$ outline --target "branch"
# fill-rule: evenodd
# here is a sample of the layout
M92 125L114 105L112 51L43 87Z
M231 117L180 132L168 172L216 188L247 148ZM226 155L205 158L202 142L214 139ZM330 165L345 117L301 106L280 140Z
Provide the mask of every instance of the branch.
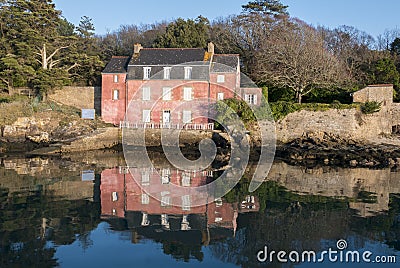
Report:
M72 69L76 67L81 66L77 63L73 63L75 64L66 69L68 73L71 69Z
M60 51L60 50L68 48L70 46L65 46L63 47L57 48L47 59L47 61L51 60L55 55L56 54Z
M61 59L57 60L53 60L55 61L51 60L50 64L49 69L51 69L61 61Z

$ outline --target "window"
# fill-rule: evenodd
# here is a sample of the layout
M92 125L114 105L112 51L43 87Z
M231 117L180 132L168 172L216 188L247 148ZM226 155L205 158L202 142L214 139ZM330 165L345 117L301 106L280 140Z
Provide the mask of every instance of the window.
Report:
M217 94L217 100L220 101L224 100L224 93L221 92Z
M192 112L190 111L183 111L183 122L184 124L188 124L191 123L192 119Z
M172 99L172 89L169 87L164 87L163 90L163 99L164 101L168 101Z
M145 186L149 186L150 184L150 173L147 171L143 172L142 173L142 185Z
M189 101L192 100L192 88L188 87L185 87L184 90L184 99L185 101Z
M191 183L191 179L189 174L184 173L182 177L182 186L185 187L190 187Z
M141 197L142 201L143 206L144 205L147 205L151 202L150 201L149 195L144 193L143 195L142 193L142 199Z
M142 95L142 100L147 101L151 99L151 91L150 87L143 87L142 89L143 97Z
M169 184L170 182L170 170L168 169L163 169L162 172L162 184Z
M245 101L249 104L256 105L257 103L257 95L251 94L245 94Z
M145 80L149 80L151 76L151 67L145 67L143 68L144 74L143 79Z
M185 67L184 70L185 70L185 74L184 78L185 80L189 80L192 79L192 67Z
M119 90L115 89L114 91L113 89L113 100L119 100Z
M170 79L171 71L171 67L164 67L164 80L168 80Z
M191 207L191 200L190 195L184 195L186 196L182 196L182 210L186 211L190 211Z
M114 75L113 79L114 81L114 83L118 83L119 79L118 75Z
M170 206L170 197L169 195L170 193L166 191L162 192L161 193L161 206L163 207Z
M225 76L223 75L218 75L217 78L217 83L225 83Z
M112 200L113 202L117 202L118 200L118 193L117 192L113 192L112 195Z
M151 119L151 110L143 110L143 123L150 123Z

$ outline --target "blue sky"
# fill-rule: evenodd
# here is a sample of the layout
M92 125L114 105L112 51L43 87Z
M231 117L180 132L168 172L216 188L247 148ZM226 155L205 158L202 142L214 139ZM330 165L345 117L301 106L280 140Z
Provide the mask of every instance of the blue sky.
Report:
M199 14L211 19L240 13L242 5L249 1L243 0L203 0L199 1L187 0L159 0L155 1L135 0L54 0L58 9L62 10L64 17L75 24L79 23L80 17L86 15L93 19L96 29L96 33L101 34L117 29L122 24L144 24L181 17L186 18L196 18ZM299 18L314 25L324 25L332 28L342 25L349 25L365 31L375 37L388 29L400 28L400 0L382 0L378 1L368 0L281 0L284 4L289 5L289 12L291 16Z

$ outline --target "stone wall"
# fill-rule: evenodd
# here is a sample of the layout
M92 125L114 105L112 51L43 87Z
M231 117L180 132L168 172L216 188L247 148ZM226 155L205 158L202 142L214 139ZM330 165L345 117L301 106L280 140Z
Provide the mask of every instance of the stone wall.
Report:
M301 137L309 135L322 135L327 134L340 137L342 139L349 139L357 141L364 141L376 138L383 133L388 135L392 133L392 127L390 119L391 113L383 110L380 112L369 115L365 115L359 109L344 109L342 110L332 109L327 111L308 111L304 110L292 113L282 120L276 122L276 132L278 141L284 142L288 142Z
M392 118L392 126L400 126L400 103L393 103L391 108Z
M60 90L56 90L54 93L49 95L49 99L62 104L72 106L81 109L96 109L97 114L100 114L101 106L101 87L65 87Z

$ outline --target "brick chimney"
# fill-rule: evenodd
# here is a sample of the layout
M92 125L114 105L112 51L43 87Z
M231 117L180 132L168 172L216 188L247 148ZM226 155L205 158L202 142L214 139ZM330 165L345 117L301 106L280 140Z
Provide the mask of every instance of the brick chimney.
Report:
M135 45L134 43L134 54L139 54L141 49L143 49L142 45L140 43L136 43Z
M212 56L215 52L215 45L211 42L209 42L208 45L208 53L212 54Z

